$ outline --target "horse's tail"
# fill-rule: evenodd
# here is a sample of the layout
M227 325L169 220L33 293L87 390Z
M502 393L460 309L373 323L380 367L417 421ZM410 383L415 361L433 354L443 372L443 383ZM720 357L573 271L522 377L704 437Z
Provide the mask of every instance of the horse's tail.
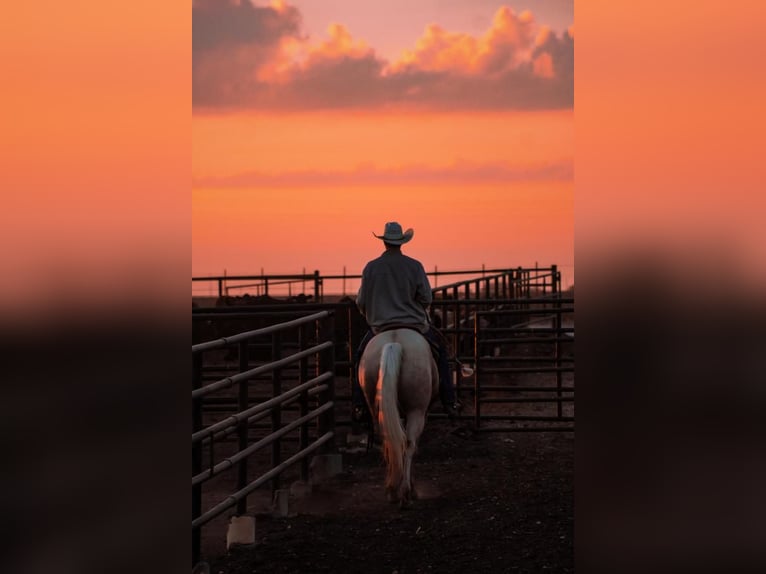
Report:
M406 435L401 423L398 405L398 383L400 374L402 358L402 346L398 343L388 343L382 348L377 392L378 402L378 419L379 427L383 436L383 453L388 467L386 486L396 488L401 481L403 470L403 459L406 446Z

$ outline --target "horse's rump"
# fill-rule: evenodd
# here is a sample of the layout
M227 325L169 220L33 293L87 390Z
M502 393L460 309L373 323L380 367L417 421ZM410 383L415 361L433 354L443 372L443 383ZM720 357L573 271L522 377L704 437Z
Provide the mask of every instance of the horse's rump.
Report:
M400 372L399 391L406 387L405 392L398 392L402 415L409 408L427 408L438 390L438 372L428 340L416 330L407 327L382 332L374 336L366 347L359 366L359 380L373 414L376 415L375 402L383 348L390 343L398 343L402 349Z
M359 367L359 380L383 441L383 450L387 465L387 488L389 495L405 504L409 502L412 488L410 475L411 461L416 448L417 441L423 429L428 408L438 389L438 374L429 343L419 332L409 329L396 329L380 333L371 339L364 352ZM406 427L402 426L402 416L406 421Z

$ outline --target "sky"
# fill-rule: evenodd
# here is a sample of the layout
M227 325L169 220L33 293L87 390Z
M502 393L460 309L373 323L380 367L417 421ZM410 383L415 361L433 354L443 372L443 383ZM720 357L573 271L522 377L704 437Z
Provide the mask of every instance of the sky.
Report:
M559 265L565 285L573 282L574 222L574 33L572 0L528 0L522 4L469 0L417 0L376 3L335 0L252 2L245 0L203 0L193 2L192 73L192 276L297 273L316 270L324 274L357 273L384 248L372 233L382 234L385 222L395 220L416 233L402 251L420 260L427 269L451 270Z

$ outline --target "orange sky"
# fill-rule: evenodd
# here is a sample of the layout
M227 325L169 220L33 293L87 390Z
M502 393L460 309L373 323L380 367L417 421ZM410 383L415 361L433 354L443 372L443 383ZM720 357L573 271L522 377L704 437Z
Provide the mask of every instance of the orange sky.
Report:
M571 260L561 261L571 255L573 228L572 184L567 182L542 182L531 184L435 187L431 186L365 187L350 186L337 190L319 192L310 188L270 189L215 189L195 190L193 196L193 241L196 247L195 262L210 262L209 273L249 274L264 268L267 273L289 273L317 269L326 273L339 273L345 265L351 273L360 272L364 262L382 250L382 242L372 237L371 232L381 233L384 221L396 219L415 230L415 237L405 250L431 268L436 264L442 269L472 269L485 264L492 266L542 264L571 264ZM227 261L227 268L214 268L218 261Z
M340 22L332 23L322 36L301 35L301 13L288 3L233 5L204 2L195 5L194 78L194 113L192 123L192 276L298 272L317 269L326 274L356 273L383 248L370 232L381 233L386 221L395 220L415 230L415 239L404 249L430 269L449 270L558 264L567 283L573 280L573 226L574 131L571 89L573 27L557 34L531 12L500 4L484 8L489 26L478 34L443 27L436 12L420 36L401 48L399 58L387 61L364 39Z
M246 115L195 118L193 124L193 275L234 274L300 272L304 267L337 274L345 265L350 272L359 272L365 261L379 252L381 245L369 232L380 233L385 221L394 219L417 232L408 250L429 268L460 269L494 266L573 264L573 124L571 112L538 112L522 114L494 113L447 115L382 114L305 114L261 117Z
M285 114L243 113L228 115L196 115L192 122L193 137L192 166L194 179L235 174L249 171L270 173L293 172L302 170L343 171L366 165L386 169L417 165L448 168L461 161L476 164L504 163L519 166L537 166L547 163L573 163L573 114L571 110L517 113L504 112L414 113L379 112L324 112Z
M205 213L199 198L212 190L194 184L189 206L189 136L192 15L188 6L140 2L117 10L89 4L12 4L0 24L3 34L4 89L0 97L4 128L0 137L5 220L0 232L4 245L15 246L23 238L23 249L5 249L3 295L18 310L25 294L70 280L90 306L93 293L104 292L108 307L113 307L115 277L140 278L137 293L155 285L166 289L172 302L174 281L186 285L188 246L188 207L193 207L192 274L220 273L224 269L261 271L251 245L266 245L272 238L256 231L269 223L253 215L248 233L226 244L202 243L198 238L236 226ZM735 244L748 269L764 274L763 203L764 162L759 160L763 149L765 84L759 66L759 28L764 20L765 3L753 0L730 8L713 1L610 3L577 1L577 123L576 186L578 266L591 245L614 246L620 238L666 245L679 238L698 246L700 235L719 245L722 238ZM213 109L203 113L195 108L193 115L193 176L230 176L257 156L246 151L229 167L227 155L202 155L201 150L234 143L200 139L202 123L236 123L255 114L272 117L275 126L285 119L266 109ZM413 0L408 3L422 22L440 23L449 31L484 35L499 3L463 29L458 18L448 22ZM264 145L284 141L280 157L291 157L288 133L274 130L253 137L244 131L240 142ZM401 221L416 228L416 239L408 245L429 264L439 258L421 250L429 235L420 221ZM384 214L374 225L360 225L359 251L375 251L377 243L367 234L383 225ZM510 237L501 244L527 249L530 259L546 260L530 239ZM382 50L388 58L415 48L420 36L414 35ZM341 15L336 18L356 38L378 48L375 40ZM511 123L500 119L470 144L507 132ZM309 22L313 45L327 38L325 23ZM530 148L507 144L507 158L510 163ZM126 260L153 264L152 273L136 273ZM344 253L353 243L342 233L332 253ZM286 269L312 265L302 257L283 261ZM535 134L552 143L560 137L546 129ZM548 22L530 1L527 5L540 24ZM492 117L493 109L509 115L515 112L496 105L481 117ZM485 10L487 2L466 2L472 11ZM413 22L411 10L389 15ZM318 134L313 158L325 150ZM339 106L336 111L351 118L354 111ZM326 226L335 230L349 224L332 221ZM375 24L385 30L395 27L388 21ZM335 136L339 123L321 137ZM424 128L412 124L413 138ZM574 115L573 104L559 107ZM313 9L320 9L320 0L310 0ZM480 263L484 249L472 254ZM379 145L373 133L367 145ZM461 229L460 221L444 228ZM464 105L465 116L477 116ZM380 157L367 160L383 166Z

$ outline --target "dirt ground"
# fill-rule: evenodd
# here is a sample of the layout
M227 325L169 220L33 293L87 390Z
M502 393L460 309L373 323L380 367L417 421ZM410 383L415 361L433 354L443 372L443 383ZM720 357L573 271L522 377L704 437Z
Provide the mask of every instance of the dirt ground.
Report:
M473 433L467 424L432 419L427 425L412 470L419 499L406 511L388 503L383 492L384 470L380 450L343 449L343 473L313 488L311 494L290 498L291 516L277 519L265 507L256 512L256 545L236 548L229 552L203 543L203 551L213 573L314 573L318 572L408 574L422 573L573 572L573 510L574 432Z

